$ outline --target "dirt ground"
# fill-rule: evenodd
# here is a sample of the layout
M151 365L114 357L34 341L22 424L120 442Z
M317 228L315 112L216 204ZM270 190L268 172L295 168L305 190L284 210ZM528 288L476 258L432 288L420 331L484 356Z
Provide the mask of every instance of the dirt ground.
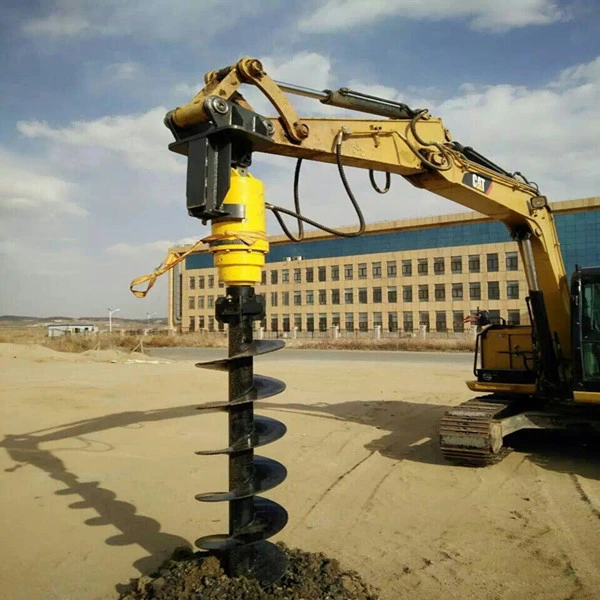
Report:
M266 495L282 504L290 514L290 523L275 539L308 552L323 552L379 589L381 600L524 599L560 600L598 598L600 586L600 450L591 442L547 436L520 436L514 443L517 450L496 466L481 470L449 466L440 456L435 439L436 425L445 409L471 397L462 381L470 376L467 369L450 364L357 362L292 360L256 364L256 372L285 380L287 391L262 403L259 412L286 422L288 435L258 452L286 464L289 479ZM171 362L99 351L78 355L60 354L40 347L4 344L0 346L0 507L0 565L1 597L10 600L114 600L128 580L151 572L175 549L200 536L227 530L227 505L195 502L194 494L226 489L226 457L193 455L196 450L224 447L227 414L195 411L198 404L226 398L226 378L222 373L198 370L189 361Z

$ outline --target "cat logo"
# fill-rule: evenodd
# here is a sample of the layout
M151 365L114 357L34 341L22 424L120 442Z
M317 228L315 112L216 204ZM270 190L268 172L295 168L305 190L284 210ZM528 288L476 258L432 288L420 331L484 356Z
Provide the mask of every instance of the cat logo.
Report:
M462 181L462 183L471 187L487 195L490 191L492 186L492 181L482 175L473 172L469 172L464 174Z

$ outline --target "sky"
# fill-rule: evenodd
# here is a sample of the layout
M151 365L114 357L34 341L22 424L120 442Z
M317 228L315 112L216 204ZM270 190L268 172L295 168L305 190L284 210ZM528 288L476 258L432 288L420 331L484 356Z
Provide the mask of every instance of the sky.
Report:
M405 102L442 118L455 139L480 151L509 171L522 171L552 201L599 196L598 155L600 151L600 4L591 0L368 0L246 0L242 2L222 0L4 0L0 28L0 314L77 317L106 315L108 308L120 308L118 316L145 319L148 314L167 314L167 276L163 276L145 299L136 299L129 291L130 280L155 270L171 245L194 241L208 235L208 228L187 215L185 204L185 159L168 151L171 135L162 123L166 111L188 102L201 88L204 74L250 56L261 59L272 78L317 89L350 88ZM349 178L368 222L457 212L463 207L411 186L400 177L392 177L392 189L385 197L372 192L365 171L350 170ZM355 224L355 217L333 165L304 164L300 188L304 214L333 226ZM268 202L291 207L294 159L255 154L252 173L263 180ZM317 102L291 97L301 117L332 114ZM242 91L257 110L269 116L269 105L252 89ZM269 219L268 234L280 234L277 224Z

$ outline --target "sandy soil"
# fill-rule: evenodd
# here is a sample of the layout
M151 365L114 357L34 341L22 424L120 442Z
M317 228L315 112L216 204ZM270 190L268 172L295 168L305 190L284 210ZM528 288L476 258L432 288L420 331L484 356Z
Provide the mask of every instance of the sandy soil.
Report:
M283 360L262 365L256 359L256 372L284 379L288 391L263 403L260 412L285 421L289 432L281 441L260 450L288 466L288 480L267 495L288 509L291 521L276 539L311 552L323 551L380 588L382 599L597 599L600 583L600 453L595 446L543 436L519 438L516 451L500 464L484 470L447 466L434 443L437 422L445 409L471 397L463 382L469 371L452 365L368 363ZM195 405L226 398L226 379L222 373L197 370L190 361L173 362L101 352L67 355L41 348L0 344L1 433L0 468L1 535L0 554L0 598L15 600L106 600L117 597L116 586L153 569L175 548L203 535L226 531L226 505L196 503L194 494L226 488L226 457L195 457L194 450L223 447L226 434L226 414L196 412Z

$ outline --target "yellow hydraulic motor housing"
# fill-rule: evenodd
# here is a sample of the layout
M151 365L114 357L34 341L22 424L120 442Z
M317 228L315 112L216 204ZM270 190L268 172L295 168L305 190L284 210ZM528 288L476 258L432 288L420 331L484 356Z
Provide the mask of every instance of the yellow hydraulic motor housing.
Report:
M266 224L264 190L262 182L242 169L232 169L229 191L224 199L222 208L230 213L228 216L212 219L211 235L205 239L209 245L209 250L214 256L214 263L218 270L218 279L227 285L253 285L260 283L266 254L270 250L266 235Z

